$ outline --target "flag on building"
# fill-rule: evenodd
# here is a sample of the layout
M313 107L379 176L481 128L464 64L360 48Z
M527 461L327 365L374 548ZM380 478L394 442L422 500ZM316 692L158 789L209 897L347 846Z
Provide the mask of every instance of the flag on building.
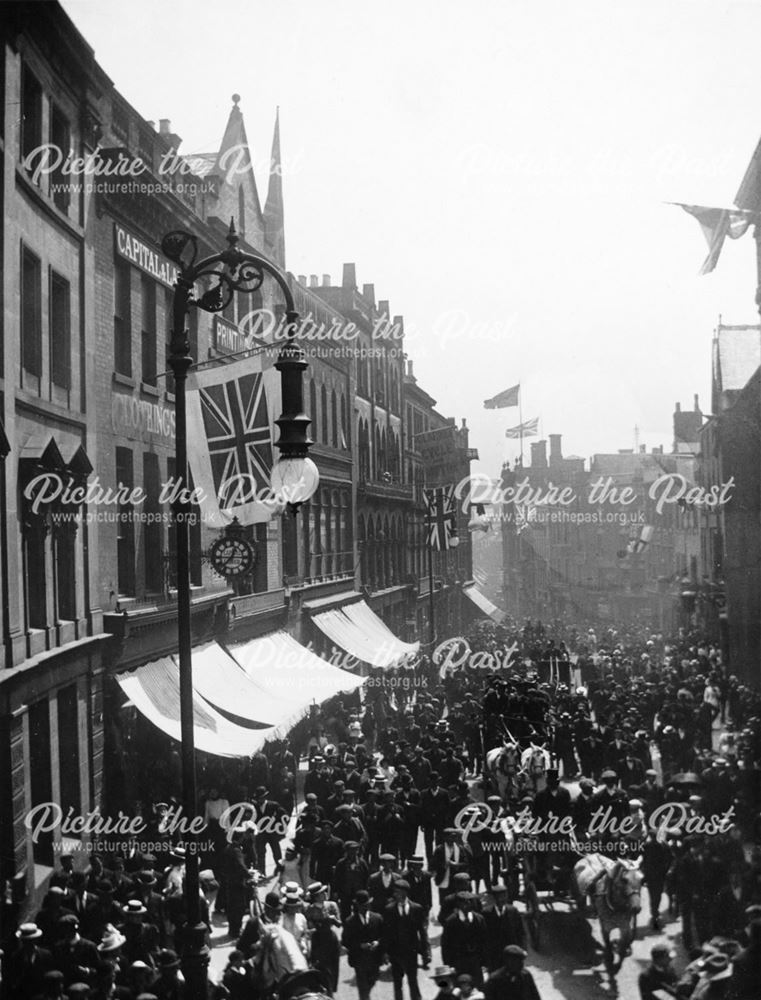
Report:
M454 486L447 486L424 490L424 499L426 507L428 531L428 543L431 548L440 551L449 549L451 540L456 535L456 503Z
M537 513L535 505L528 503L524 504L516 504L514 509L515 513L516 534L520 534L526 529L530 527L532 521L536 520Z
M520 385L518 384L503 391L490 399L484 401L484 407L488 409L505 408L519 405L519 401Z
M505 435L507 438L514 439L536 436L538 433L538 424L539 418L535 418L527 421L506 430Z
M673 202L697 219L709 248L709 252L699 272L702 276L714 270L719 259L725 238L737 239L743 235L751 224L759 218L755 213L742 209L725 209L691 205Z
M270 477L273 461L273 415L279 405L279 379L266 352L260 353L239 362L189 374L187 386L187 419L188 459L194 487L199 491L201 512L206 524L219 527L230 523L235 516L242 525L268 521L280 508L270 493Z
M626 551L627 555L635 555L644 551L651 539L655 528L651 525L644 525L641 530L638 536L633 537L628 543Z

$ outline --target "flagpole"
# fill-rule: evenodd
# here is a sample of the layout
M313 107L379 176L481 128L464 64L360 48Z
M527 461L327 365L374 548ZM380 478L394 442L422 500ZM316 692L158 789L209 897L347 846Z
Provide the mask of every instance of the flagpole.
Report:
M519 429L520 451L520 458L521 470L523 467L523 429L522 406L522 398L521 385L519 382L519 390L518 394L519 406Z
M435 643L435 623L434 619L435 611L434 591L433 582L433 555L432 557L433 548L431 542L430 531L429 529L428 546L428 564L429 586L429 626L430 634L431 656L432 656Z

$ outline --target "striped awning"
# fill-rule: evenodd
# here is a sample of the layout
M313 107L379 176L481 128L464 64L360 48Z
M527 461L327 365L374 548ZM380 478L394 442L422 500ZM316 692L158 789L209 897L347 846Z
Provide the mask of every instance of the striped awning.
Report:
M490 618L497 623L502 623L505 618L505 613L498 608L474 585L463 587L463 592L476 606L485 616Z

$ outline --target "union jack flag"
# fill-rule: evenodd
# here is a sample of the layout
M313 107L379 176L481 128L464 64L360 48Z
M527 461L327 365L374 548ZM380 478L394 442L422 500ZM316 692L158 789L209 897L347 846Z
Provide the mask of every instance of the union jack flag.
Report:
M251 502L262 489L268 486L272 465L272 442L262 373L254 373L200 390L200 401L215 489L221 507L226 508Z
M273 453L270 411L275 408L277 373L266 367L261 354L238 362L205 371L191 373L188 380L187 413L189 463L195 486L201 490L200 504L206 522L220 527L237 517L241 524L251 524L270 520L276 505L269 493Z
M431 548L440 551L449 549L451 540L456 535L456 511L455 490L454 486L447 486L424 490L424 496L427 512L428 536L428 543Z

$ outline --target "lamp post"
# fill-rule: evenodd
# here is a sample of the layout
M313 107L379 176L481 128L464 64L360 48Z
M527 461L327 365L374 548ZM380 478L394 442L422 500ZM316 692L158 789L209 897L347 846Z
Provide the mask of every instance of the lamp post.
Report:
M307 365L302 347L294 339L298 318L288 280L278 268L260 255L241 251L232 219L225 250L198 260L198 244L195 235L180 230L169 232L160 244L164 255L178 267L179 273L174 289L170 365L175 379L176 445L176 473L180 487L174 509L176 528L176 565L183 814L187 825L196 818L196 779L192 675L189 543L189 523L192 516L187 461L186 384L188 372L195 360L191 357L186 321L191 306L213 313L224 310L236 292L253 293L260 288L266 274L276 282L285 298L286 339L274 368L281 372L282 414L278 420L280 456L270 477L274 492L295 507L310 498L319 483L318 471L307 455L311 442L307 430L310 420L304 412L302 378ZM182 948L182 968L190 1000L207 1000L209 952L204 943L206 927L201 921L198 855L196 851L196 833L190 829L186 852L184 894L186 914ZM198 296L194 287L198 281L209 287Z

